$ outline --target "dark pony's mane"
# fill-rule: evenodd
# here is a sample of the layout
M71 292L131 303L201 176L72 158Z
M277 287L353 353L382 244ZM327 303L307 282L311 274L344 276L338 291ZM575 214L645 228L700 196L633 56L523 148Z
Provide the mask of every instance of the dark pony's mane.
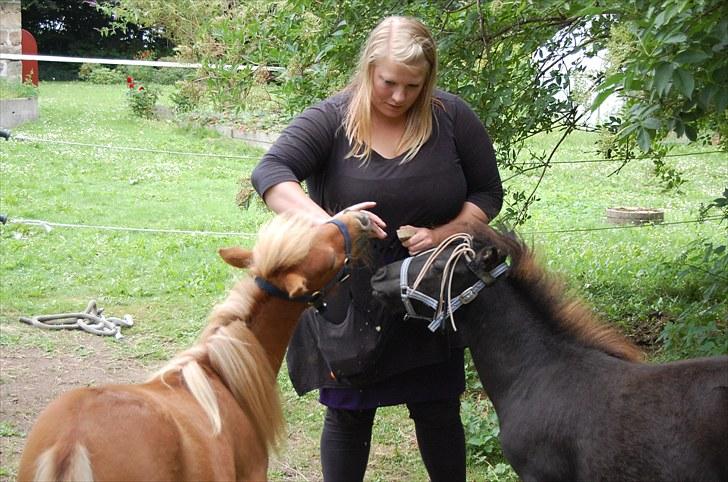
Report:
M598 319L591 309L581 300L567 294L564 282L555 276L546 272L539 264L534 253L524 241L511 232L504 230L495 230L489 227L477 236L478 241L493 245L503 254L511 257L511 267L509 273L509 279L526 294L550 321L554 330L567 333L584 345L603 351L613 356L630 361L640 361L644 358L640 349L613 327Z

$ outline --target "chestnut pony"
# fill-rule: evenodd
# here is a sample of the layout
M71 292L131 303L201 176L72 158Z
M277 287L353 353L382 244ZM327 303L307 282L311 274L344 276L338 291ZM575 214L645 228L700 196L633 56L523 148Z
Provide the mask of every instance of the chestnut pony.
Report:
M219 254L227 263L240 268L249 268L252 276L241 278L224 300L213 309L206 327L195 345L179 354L144 383L74 389L53 401L40 415L28 437L19 468L19 480L110 481L132 480L155 481L220 481L265 480L267 476L268 453L278 446L285 431L276 380L287 345L298 318L309 303L319 299L318 290L331 288L346 271L352 250L365 239L370 220L363 214L349 211L328 223L317 226L300 216L278 216L261 229L253 252L238 247L221 249Z
M453 337L453 330L469 348L480 380L498 415L503 453L523 482L567 482L571 481L636 482L728 481L728 355L658 364L642 363L639 350L613 328L599 321L585 304L565 294L562 283L545 273L530 251L518 238L488 229L473 242L433 252L432 262L427 254L388 265L377 271L371 280L375 296L386 301L395 310L416 317L433 314L427 303L442 314L448 312L437 305L459 307L452 320L447 314L430 325L435 330L445 329Z

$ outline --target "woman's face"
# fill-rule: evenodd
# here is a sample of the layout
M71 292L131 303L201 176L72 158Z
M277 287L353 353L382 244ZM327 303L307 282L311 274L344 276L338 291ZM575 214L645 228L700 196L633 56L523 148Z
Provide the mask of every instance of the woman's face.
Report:
M426 78L427 66L424 62L421 68L414 68L391 60L387 58L376 63L372 73L372 108L380 115L390 119L396 119L403 118L415 102L422 91Z

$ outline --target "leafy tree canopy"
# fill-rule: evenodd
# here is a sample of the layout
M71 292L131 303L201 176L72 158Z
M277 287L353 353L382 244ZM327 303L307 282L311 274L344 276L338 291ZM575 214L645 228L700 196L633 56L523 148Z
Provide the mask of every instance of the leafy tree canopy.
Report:
M177 43L180 55L206 64L201 73L221 109L239 107L256 75L254 68L224 69L223 65L271 66L284 68L283 89L291 115L346 85L366 34L382 17L396 13L420 17L432 30L440 46L440 86L464 97L480 115L497 145L501 162L517 171L538 170L545 172L558 145L544 152L524 152L526 140L539 132L560 131L564 137L576 129L584 129L589 112L611 95L619 95L625 107L607 122L603 153L627 159L646 153L655 158L658 168L667 148L662 142L670 132L694 141L718 137L726 150L728 134L728 3L718 0L599 0L482 1L478 0L220 0L192 1L114 0L103 7L121 20L156 28ZM536 193L510 192L508 215L517 222L524 221ZM600 53L607 52L609 61L599 72L588 71L589 61ZM679 185L679 174L667 172L664 178Z
M92 2L76 1L31 0L21 2L22 27L30 32L37 41L40 54L47 55L86 57L121 58L125 59L134 58L142 51L153 51L155 56L171 54L173 45L166 39L152 29L128 23L124 31L120 30L114 35L102 35L103 30L108 28L113 19L95 7ZM79 66L72 64L44 64L40 70L41 78L75 78Z

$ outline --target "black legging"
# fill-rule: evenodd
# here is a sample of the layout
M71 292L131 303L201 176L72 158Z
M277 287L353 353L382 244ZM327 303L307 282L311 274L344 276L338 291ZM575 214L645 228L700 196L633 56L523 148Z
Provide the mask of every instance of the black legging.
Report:
M464 432L459 413L460 406L459 399L406 404L414 422L419 449L424 463L432 482L448 481L453 482L465 481L465 449ZM327 408L321 439L321 462L325 482L362 482L366 469L370 448L372 427L376 409L360 410L347 410Z

